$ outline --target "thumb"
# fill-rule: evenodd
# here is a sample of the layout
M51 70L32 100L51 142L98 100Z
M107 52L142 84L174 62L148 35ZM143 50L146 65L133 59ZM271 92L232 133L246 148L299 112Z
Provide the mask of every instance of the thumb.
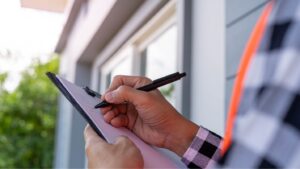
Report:
M91 145L97 143L101 143L106 144L106 142L96 134L96 132L89 126L91 125L87 125L84 130L84 137L86 144L87 145Z
M131 87L127 86L121 86L116 89L116 90L109 92L105 94L105 100L111 103L118 104L126 102L129 102L135 105L136 105L146 100L148 96L148 95L146 92L137 90Z

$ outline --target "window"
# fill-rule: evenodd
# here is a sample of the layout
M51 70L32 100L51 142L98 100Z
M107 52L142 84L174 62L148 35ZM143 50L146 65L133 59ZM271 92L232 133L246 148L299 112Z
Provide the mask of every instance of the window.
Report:
M105 62L101 68L100 91L103 92L108 86L115 75L133 75L131 74L147 76L152 79L156 79L161 77L178 71L177 64L177 36L176 13L176 5L175 1L170 1L146 24L126 43L121 48L119 51L106 62ZM176 104L177 103L175 95L176 91L180 89L175 84L177 83L174 83L161 87L160 90L170 103L177 107Z
M132 69L132 55L131 48L129 47L124 50L118 53L113 57L105 64L104 65L101 70L101 76L100 83L103 85L100 85L100 91L103 92L108 88L114 76L119 75L131 75Z
M156 79L161 77L178 71L177 54L177 43L178 45L177 37L176 10L176 2L172 1L168 4L146 25L144 27L137 35L135 41L136 47L141 58L141 74L146 76L152 79ZM176 91L180 89L176 86L176 82L159 88L162 93L168 100L173 106L177 107L178 101L176 101Z
M148 77L152 79L156 79L169 74L173 73L177 71L177 57L176 53L177 39L177 28L175 24L174 24L154 40L144 49L142 57L145 57L142 59L145 63L142 72ZM175 106L175 87L174 83L161 87L160 90L167 99Z

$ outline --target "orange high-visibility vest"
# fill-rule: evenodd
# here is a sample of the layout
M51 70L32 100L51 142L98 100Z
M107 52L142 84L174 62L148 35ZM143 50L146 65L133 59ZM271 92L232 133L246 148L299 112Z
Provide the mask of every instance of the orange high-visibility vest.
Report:
M252 58L256 52L264 32L265 31L266 23L272 9L273 4L272 0L265 8L258 21L255 26L254 30L251 35L244 52L240 65L239 64L238 74L235 81L234 85L233 92L231 99L230 104L226 126L225 134L223 144L222 151L223 155L227 150L231 144L232 134L234 123L235 118L237 113L241 98L243 90L243 88L245 77L247 71Z

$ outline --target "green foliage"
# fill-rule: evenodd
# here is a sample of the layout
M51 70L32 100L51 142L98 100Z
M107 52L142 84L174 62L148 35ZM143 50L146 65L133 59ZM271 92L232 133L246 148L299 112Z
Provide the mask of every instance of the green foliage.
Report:
M3 73L1 74L0 75L0 85L2 86L4 83L8 75L8 73Z
M54 143L55 123L57 108L57 91L45 75L45 72L49 71L57 73L58 67L58 58L55 57L47 63L43 64L37 61L27 70L23 72L21 81L18 87L14 91L10 93L5 90L2 85L6 78L7 74L0 75L0 157L0 168L33 168L31 167L39 168L52 167L53 156L54 152Z
M175 88L174 84L170 84L168 85L167 85L161 88L160 90L163 95L168 98L171 98Z

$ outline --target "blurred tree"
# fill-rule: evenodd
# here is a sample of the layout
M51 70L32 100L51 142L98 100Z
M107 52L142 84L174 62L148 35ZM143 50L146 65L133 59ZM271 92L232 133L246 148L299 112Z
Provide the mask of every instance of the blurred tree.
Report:
M0 94L3 88L4 83L7 78L8 74L7 72L0 74Z
M0 168L39 168L52 167L53 157L54 151L55 123L57 108L57 91L53 84L48 79L45 75L45 72L49 71L57 73L58 67L58 57L55 57L47 63L42 64L38 61L33 64L29 69L23 72L21 81L17 88L12 93L8 92L3 88L3 84L8 74L1 74L0 77L0 154Z
M173 84L168 84L170 85L163 86L160 90L160 91L165 97L170 98L171 98L175 88L175 85Z

